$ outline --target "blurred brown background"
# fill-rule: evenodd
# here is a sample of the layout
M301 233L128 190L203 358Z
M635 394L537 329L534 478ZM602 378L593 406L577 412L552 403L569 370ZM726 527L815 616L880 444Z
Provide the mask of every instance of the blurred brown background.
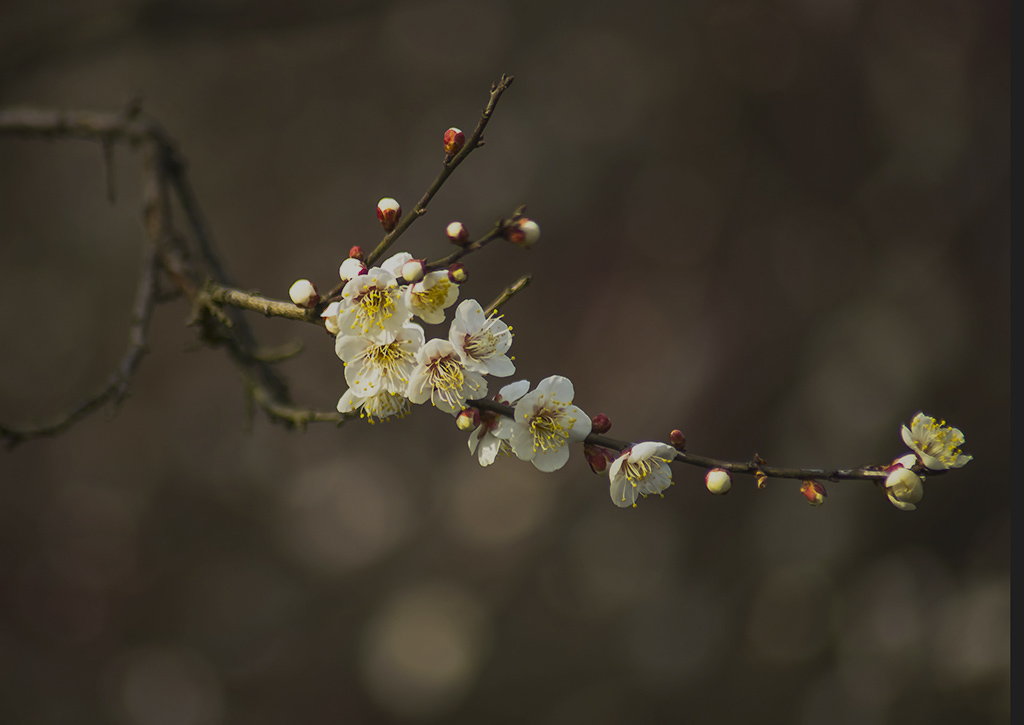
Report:
M544 232L533 251L494 247L471 259L465 295L487 301L522 272L535 283L505 308L521 377L569 376L584 411L610 415L618 437L664 440L678 426L695 452L740 460L757 452L779 465L846 466L885 462L904 452L898 428L920 410L959 425L976 460L962 471L929 481L917 512L897 512L869 483L830 484L827 505L814 510L783 480L760 492L745 478L724 498L708 495L700 471L678 467L668 495L619 511L578 453L555 475L514 460L480 470L447 416L423 407L402 422L287 432L258 417L248 430L242 386L222 352L195 348L182 302L157 309L151 351L121 412L89 419L64 435L0 453L0 722L201 725L217 723L919 723L1010 722L1010 3L912 0L778 0L774 2L349 2L245 0L51 0L8 3L0 13L0 106L114 110L136 94L180 143L224 259L241 286L281 298L299 276L330 288L349 246L379 241L375 201L393 195L410 209L438 170L446 127L473 128L493 79L517 76L477 151L398 246L426 257L447 252L443 227L458 218L477 234L524 202ZM117 151L118 203L107 203L101 151L94 143L0 138L0 421L17 423L61 412L102 382L123 351L140 250L138 158ZM331 339L309 326L253 319L266 343L305 342L305 354L284 366L299 401L331 410L345 387Z

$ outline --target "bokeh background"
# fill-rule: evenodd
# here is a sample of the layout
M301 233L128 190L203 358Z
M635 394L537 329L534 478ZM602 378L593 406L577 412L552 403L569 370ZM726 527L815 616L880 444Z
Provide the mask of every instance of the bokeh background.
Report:
M505 308L521 378L568 375L584 411L609 415L620 438L664 440L678 426L694 452L745 461L756 452L777 465L844 466L886 462L905 452L898 431L919 409L960 426L975 460L965 470L929 480L917 512L899 512L869 483L830 484L826 506L808 507L792 482L739 480L726 498L707 493L699 470L679 467L667 496L620 511L578 453L555 475L511 459L481 470L448 417L423 407L401 422L288 432L247 414L241 382L222 352L197 347L181 301L157 309L149 354L121 411L88 419L64 435L0 452L0 720L6 723L201 725L225 723L1006 723L1010 713L1010 2L815 0L657 2L144 0L9 2L0 12L0 106L114 110L136 95L180 143L220 250L239 285L282 299L299 276L330 289L349 246L379 241L375 201L392 195L410 209L439 169L443 130L474 127L492 81L515 74L479 151L458 171L399 247L426 257L447 253L443 228L457 218L478 234L523 202L544 232L532 251L494 246L471 259L465 294L486 302L521 273L533 273L534 284ZM140 252L138 157L116 151L117 203L107 203L102 153L94 143L0 138L0 419L9 424L54 416L100 385L123 351ZM264 343L303 342L305 354L283 366L299 402L331 410L345 387L331 339L315 327L254 318Z

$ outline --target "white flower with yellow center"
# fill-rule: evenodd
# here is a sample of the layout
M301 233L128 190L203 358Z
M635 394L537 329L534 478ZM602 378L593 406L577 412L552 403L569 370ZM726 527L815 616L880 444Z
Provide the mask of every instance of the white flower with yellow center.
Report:
M413 370L416 364L416 354L425 341L424 331L419 325L406 324L397 332L382 333L375 337L338 336L336 343L336 352L345 364L345 377L350 389L360 396L367 397L382 391L404 395Z
M449 340L453 345L468 369L500 377L506 377L515 373L515 367L507 353L512 341L512 329L497 316L486 316L478 301L471 299L462 301L457 309L449 331Z
M337 407L338 411L345 414L358 411L361 418L366 418L370 424L393 417L403 418L408 414L411 408L409 400L403 395L384 391L365 397L357 394L351 387L340 399Z
M960 430L947 426L944 422L940 422L919 412L912 421L910 428L902 426L902 435L904 442L917 453L925 467L934 470L943 470L962 467L972 460L972 456L962 454L959 447L966 441Z
M412 403L420 404L429 400L438 408L453 415L459 413L465 406L467 399L477 399L487 396L487 384L484 378L478 373L467 370L450 342L442 339L432 339L420 348L417 357L417 365L411 374L407 394Z
M480 425L474 430L469 439L468 444L471 455L476 455L481 466L489 466L502 455L510 453L511 448L508 442L512 432L512 421L507 417L491 411L480 410ZM529 390L529 381L521 380L503 387L495 397L496 401L513 405Z
M458 297L458 286L450 281L447 270L439 270L427 274L419 281L409 286L406 293L407 302L411 313L419 317L429 324L437 324L443 322L445 317L444 310L454 304Z
M532 461L538 470L549 472L559 469L567 462L569 455L569 443L583 441L591 430L591 419L578 407L571 404L574 394L573 384L566 377L552 376L542 380L535 390L525 395L516 405L510 440L513 451L521 460Z
M916 505L923 497L923 479L909 468L918 460L913 454L895 460L885 481L885 490L891 503L901 510L914 510Z
M615 504L621 507L635 506L638 495L643 496L660 494L672 484L670 462L675 457L676 451L671 445L655 442L642 442L631 447L610 464L609 470L611 498Z
M395 276L388 271L378 268L372 268L366 274L360 275L347 282L343 289L339 312L337 316L337 325L343 335L372 335L384 332L396 332L410 320L411 316L403 294L397 286Z

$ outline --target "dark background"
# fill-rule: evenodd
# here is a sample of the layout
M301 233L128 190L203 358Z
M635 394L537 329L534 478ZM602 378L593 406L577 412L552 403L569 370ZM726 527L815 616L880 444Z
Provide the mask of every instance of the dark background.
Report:
M776 2L344 2L56 0L7 4L0 11L0 106L116 110L135 94L180 143L221 252L239 285L281 298L299 276L329 288L350 245L377 243L376 200L393 195L409 210L438 171L445 128L473 129L492 80L516 75L477 151L397 247L423 257L447 253L444 226L459 218L477 235L523 202L543 230L536 248L493 247L470 259L466 296L486 302L522 272L535 283L505 308L521 377L569 376L584 411L609 415L619 438L664 440L678 426L697 453L744 461L757 452L777 465L844 466L886 462L904 453L898 429L920 410L961 427L975 460L964 470L929 480L917 512L899 512L869 483L831 484L826 506L809 508L792 482L739 480L727 498L708 495L699 470L676 466L676 487L632 510L618 510L577 449L565 469L548 476L515 459L481 470L447 416L422 406L403 422L290 432L247 417L241 380L221 352L196 347L183 302L157 309L151 351L118 415L97 415L61 436L0 453L0 720L6 723L504 723L737 722L821 724L1010 722L1010 3L919 0L780 0ZM138 158L122 147L116 155L117 204L107 203L101 150L95 143L0 138L0 421L10 424L56 415L102 383L123 351L140 252ZM331 339L311 326L253 319L265 343L304 342L304 356L283 366L301 403L332 410L345 385Z

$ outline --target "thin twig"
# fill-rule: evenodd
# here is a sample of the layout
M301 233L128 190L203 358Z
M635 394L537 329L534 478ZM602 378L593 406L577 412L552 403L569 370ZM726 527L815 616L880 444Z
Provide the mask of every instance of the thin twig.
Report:
M413 209L401 219L393 230L387 234L366 259L367 266L371 266L380 258L414 221L424 214L431 200L458 166L477 148L483 145L483 133L502 95L513 82L513 76L502 75L500 79L492 85L488 102L474 131L466 141L460 152L453 157L446 159L440 172L423 196Z
M532 280L531 275L524 275L511 285L506 288L485 310L485 315L489 316L497 311L514 296L528 285Z

